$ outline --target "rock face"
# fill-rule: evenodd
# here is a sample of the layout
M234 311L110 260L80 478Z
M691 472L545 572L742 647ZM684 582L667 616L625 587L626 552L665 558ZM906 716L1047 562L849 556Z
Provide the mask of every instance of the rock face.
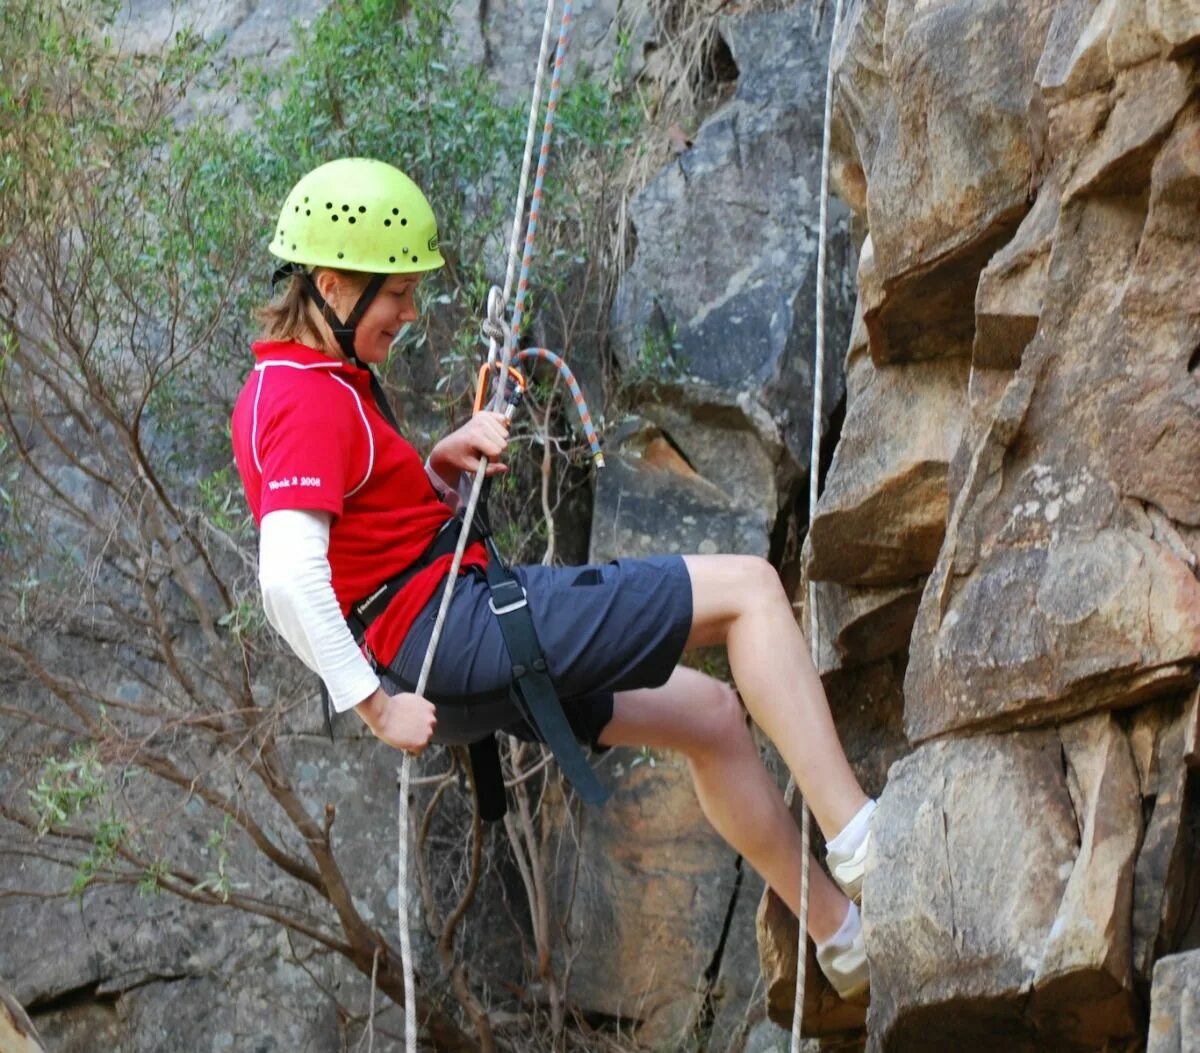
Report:
M699 129L692 147L659 173L631 205L638 251L618 290L613 312L616 352L636 396L639 416L610 431L605 441L609 467L597 477L591 540L591 560L665 552L735 552L767 555L780 506L807 469L810 432L812 321L824 42L812 43L809 11L799 8L722 20L721 29L740 72L735 94ZM653 774L639 768L635 795L593 818L582 871L592 894L576 896L574 922L612 935L595 950L594 968L580 968L572 993L589 1010L639 1020L638 1038L661 1048L681 1048L712 998L712 1041L736 1044L757 987L743 970L754 967L749 916L761 885L749 874L736 883L736 860L700 817L686 773L660 765ZM843 211L836 209L830 252L829 344L842 346L849 329L849 239ZM710 995L702 979L719 944L724 950ZM838 401L841 369L828 370L827 411ZM861 1025L862 1009L850 1014L850 1025ZM662 830L654 816L674 817Z
M822 672L828 686L886 652L903 665L903 730L917 750L892 766L878 811L863 903L872 973L868 1049L1095 1049L1140 1041L1140 1012L1158 959L1198 944L1194 747L1200 650L1200 527L1195 480L1200 469L1200 104L1196 99L1200 12L1195 5L1078 0L920 4L895 0L850 2L835 42L834 170L839 191L867 229L857 277L861 325L848 345L846 421L805 551L805 575L815 582Z
M962 354L970 345L974 328L973 295L977 276L991 254L1007 240L1028 206L1030 153L1026 113L1036 68L1054 4L1051 0L1016 4L995 0L932 5L864 3L850 6L844 32L855 63L882 62L887 86L881 105L846 115L855 139L869 148L849 162L865 175L867 215L874 251L859 277L873 357L880 363Z
M702 980L719 946L738 877L736 855L724 845L701 813L684 760L661 755L651 760L630 750L617 752L617 793L602 813L587 816L587 833L580 850L579 879L568 921L585 956L572 984L572 999L594 1012L629 1021L643 1043L662 1048L681 1048L698 1022L706 993Z
M1181 688L1200 649L1200 588L1185 546L1172 546L1170 521L1195 527L1196 511L1180 493L1181 479L1200 466L1199 397L1187 365L1200 336L1196 280L1175 246L1200 241L1195 175L1179 158L1196 152L1196 110L1185 110L1153 166L1147 195L1137 200L1123 193L1079 197L1063 206L1051 255L1039 331L998 402L989 431L972 452L943 550L924 596L911 668L909 734L918 739L959 727L1025 723L1108 705L1126 704ZM1164 512L1168 521L1158 528L1147 508Z
M633 201L630 212L638 240L638 251L618 290L613 312L614 343L625 374L654 382L645 402L659 401L667 390L716 420L732 392L750 419L766 417L777 422L763 439L785 485L807 469L810 434L814 297L825 42L811 40L810 15L801 5L784 11L726 19L721 28L740 73L734 97L699 129L693 146L662 170ZM829 253L828 346L844 346L852 301L848 270L851 251L843 212L835 206ZM727 490L741 474L741 465L729 461L711 480ZM828 371L827 411L838 401L840 370ZM757 492L753 502L775 517L774 493ZM703 388L727 394L714 401Z
M540 45L546 5L538 0L502 0L485 4L455 0L450 11L458 38L455 58L497 71L522 71L520 76L503 75L497 78L504 99L527 103ZM634 76L640 71L651 28L647 4L638 0L585 0L573 4L569 62L563 71L565 84L580 75L592 75L603 81L611 72L619 50L623 50L626 73ZM560 26L559 14L556 10L551 32L550 47L553 56Z

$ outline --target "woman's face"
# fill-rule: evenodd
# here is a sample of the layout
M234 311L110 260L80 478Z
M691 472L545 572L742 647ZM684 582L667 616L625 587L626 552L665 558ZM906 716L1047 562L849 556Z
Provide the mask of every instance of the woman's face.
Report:
M402 327L417 320L419 316L415 301L415 293L421 277L418 273L389 275L357 325L355 333L355 348L361 362L369 364L383 364L386 360L391 344Z

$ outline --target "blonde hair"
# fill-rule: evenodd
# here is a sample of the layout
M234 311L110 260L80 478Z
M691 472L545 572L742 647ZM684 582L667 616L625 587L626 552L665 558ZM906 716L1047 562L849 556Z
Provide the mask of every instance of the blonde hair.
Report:
M268 341L298 342L341 357L341 352L329 329L331 322L329 312L321 312L308 294L303 277L293 274L280 288L271 301L259 307L255 312L261 327L261 339ZM330 270L353 287L365 287L370 277L356 272L336 270L332 268L314 268L311 273L314 281L321 270Z

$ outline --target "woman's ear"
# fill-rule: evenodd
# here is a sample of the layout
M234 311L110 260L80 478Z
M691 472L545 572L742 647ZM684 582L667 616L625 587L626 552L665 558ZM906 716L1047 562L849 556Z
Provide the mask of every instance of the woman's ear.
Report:
M335 299L341 291L341 283L336 272L326 268L318 268L313 275L313 279L322 298L332 307Z

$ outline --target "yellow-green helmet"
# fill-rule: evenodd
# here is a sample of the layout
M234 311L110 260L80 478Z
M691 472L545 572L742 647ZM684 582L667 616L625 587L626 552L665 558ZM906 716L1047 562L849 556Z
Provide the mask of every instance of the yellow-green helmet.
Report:
M310 267L320 266L377 274L412 273L436 269L445 263L439 251L439 238L433 211L421 190L404 172L384 162L363 158L343 158L323 164L303 177L291 191L285 203L269 247L272 254L284 260Z

